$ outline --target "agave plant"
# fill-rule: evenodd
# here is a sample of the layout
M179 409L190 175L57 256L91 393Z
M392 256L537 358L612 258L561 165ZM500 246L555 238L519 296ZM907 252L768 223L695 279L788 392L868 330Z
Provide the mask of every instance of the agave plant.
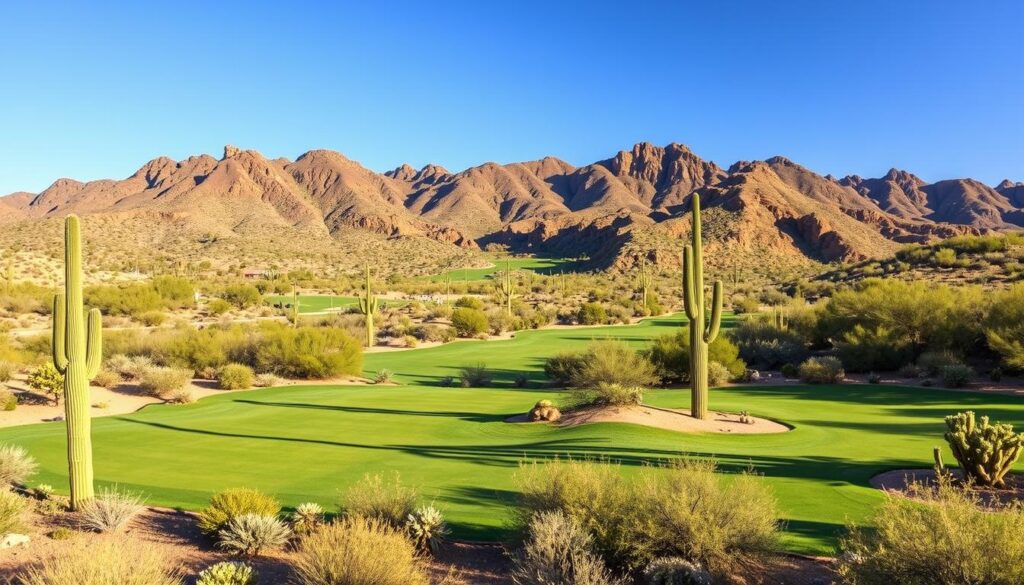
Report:
M423 552L436 553L449 533L447 525L440 511L433 506L429 505L417 509L409 515L406 524L406 528L411 538L418 549Z

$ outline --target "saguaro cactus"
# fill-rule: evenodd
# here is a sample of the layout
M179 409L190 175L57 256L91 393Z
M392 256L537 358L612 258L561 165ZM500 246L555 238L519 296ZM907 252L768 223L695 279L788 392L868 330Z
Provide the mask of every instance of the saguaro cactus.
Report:
M976 424L974 411L967 411L945 417L947 431L944 435L965 476L984 486L1001 487L1005 485L1004 477L1011 470L1024 448L1024 433L1015 433L1011 424L990 424L988 416L982 416Z
M515 296L515 284L513 280L510 265L510 261L506 259L506 269L502 275L498 285L498 289L505 307L507 316L511 318L513 314L512 307L512 302Z
M53 302L53 332L52 347L53 361L57 370L64 375L65 415L67 434L71 505L76 510L94 497L91 432L89 381L99 372L102 358L101 317L98 309L93 308L88 312L87 331L83 327L84 314L82 297L80 225L78 217L71 215L65 219L65 293L55 295Z
M639 272L637 279L641 292L642 305L646 308L648 303L649 290L652 284L652 277L647 268L646 260L646 256L641 256Z
M365 295L359 298L358 304L360 313L363 314L366 326L366 343L367 347L372 347L375 343L374 316L378 307L378 297L372 293L370 269L368 264L366 267L366 274Z
M690 359L691 415L698 419L706 419L708 412L708 345L716 339L719 332L722 303L722 284L720 280L714 283L710 318L705 325L705 294L703 276L703 260L699 195L692 195L692 243L685 246L683 258L683 282L685 311L689 320L690 338Z

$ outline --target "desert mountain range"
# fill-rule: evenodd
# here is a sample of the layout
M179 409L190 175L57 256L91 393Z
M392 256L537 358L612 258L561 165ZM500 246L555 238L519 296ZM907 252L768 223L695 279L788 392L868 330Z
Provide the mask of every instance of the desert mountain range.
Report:
M909 172L893 169L880 178L822 176L783 157L737 162L726 169L699 157L684 145L640 143L609 158L579 168L554 157L512 164L487 163L455 173L434 164L417 169L407 165L379 174L332 150L312 150L292 160L266 158L258 152L226 146L220 160L204 154L177 161L163 156L149 161L128 178L83 182L61 178L40 193L14 193L0 198L0 222L9 223L33 222L70 213L112 215L189 224L195 232L224 237L271 227L298 230L305 236L328 238L360 230L389 237L420 237L463 248L476 248L491 243L505 244L515 251L590 257L600 267L628 266L639 253L654 257L655 261L678 262L678 240L688 233L690 195L699 193L706 211L705 230L713 249L758 263L766 255L796 263L856 260L889 254L902 244L1024 226L1024 184L1005 181L994 187L972 179L954 179L928 183Z

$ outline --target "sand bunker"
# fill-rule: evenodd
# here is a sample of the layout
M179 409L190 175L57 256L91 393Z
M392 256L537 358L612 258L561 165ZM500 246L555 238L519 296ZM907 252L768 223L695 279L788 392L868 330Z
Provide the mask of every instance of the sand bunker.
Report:
M792 430L788 426L771 420L757 417L749 417L750 423L740 422L740 414L711 411L707 420L698 420L691 417L686 409L665 409L642 405L628 406L588 407L563 412L561 419L553 424L563 427L571 427L585 424L606 422L629 423L686 433L719 433L752 434L783 433ZM506 422L530 423L529 418L524 414L509 418Z

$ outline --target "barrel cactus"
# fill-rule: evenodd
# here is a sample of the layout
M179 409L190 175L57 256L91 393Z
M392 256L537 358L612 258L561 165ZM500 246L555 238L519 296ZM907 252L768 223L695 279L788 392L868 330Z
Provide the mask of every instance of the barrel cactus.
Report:
M65 416L67 433L71 507L76 510L94 498L89 382L99 371L102 359L101 315L98 309L91 309L85 324L82 296L80 219L71 214L65 221L65 292L56 294L53 300L53 322L52 355L54 366L64 377Z
M950 446L954 456L966 478L984 486L1005 487L1005 477L1018 459L1024 446L1024 433L1015 433L1012 425L999 423L991 424L987 416L982 416L977 422L973 410L945 417L947 430L944 436Z

